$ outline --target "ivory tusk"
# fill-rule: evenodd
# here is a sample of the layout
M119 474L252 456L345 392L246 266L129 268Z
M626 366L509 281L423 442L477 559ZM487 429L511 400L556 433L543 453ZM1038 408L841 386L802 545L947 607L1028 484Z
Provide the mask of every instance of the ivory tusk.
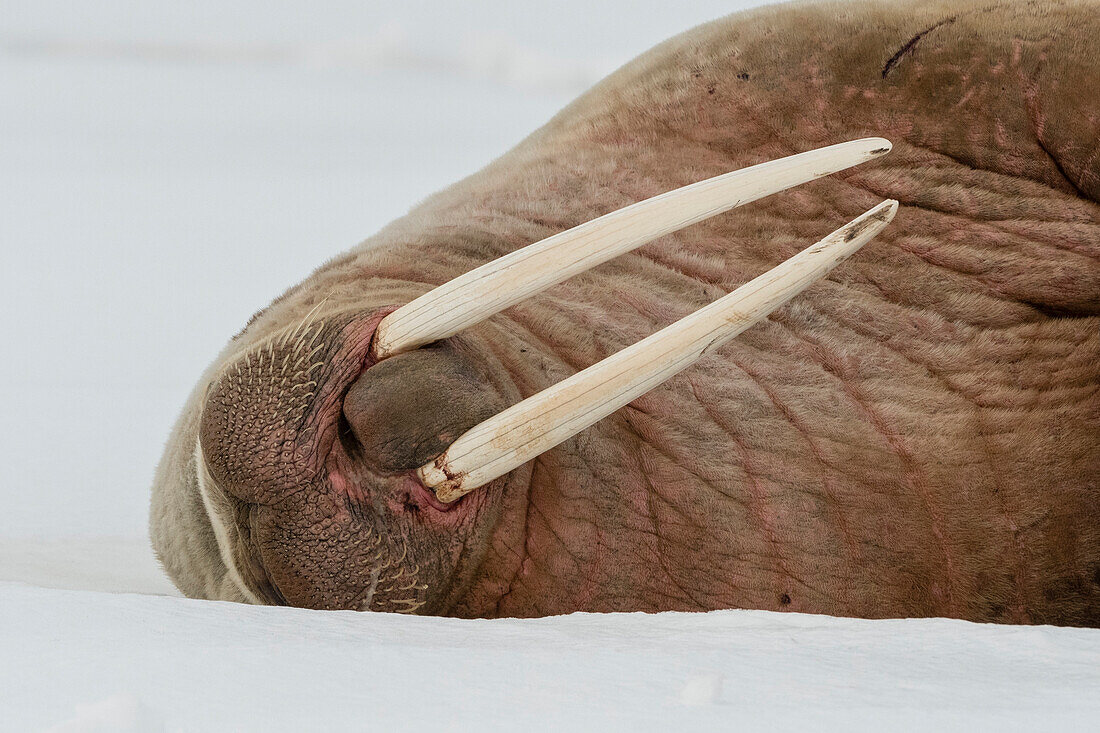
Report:
M865 138L813 150L731 172L674 190L620 209L512 252L445 283L392 312L379 322L371 347L374 358L379 360L450 336L542 290L669 233L751 201L867 161L889 152L892 143L882 138Z
M418 478L444 502L451 502L555 446L670 378L705 354L715 350L822 277L866 243L892 220L899 204L888 199L806 249L725 296L644 339L485 420L460 436L436 459L418 469Z

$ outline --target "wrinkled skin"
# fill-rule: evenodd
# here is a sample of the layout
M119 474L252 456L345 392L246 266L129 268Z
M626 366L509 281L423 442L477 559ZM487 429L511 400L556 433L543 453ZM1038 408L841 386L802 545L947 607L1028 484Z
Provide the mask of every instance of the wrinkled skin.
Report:
M187 595L268 603L471 616L533 616L578 611L773 609L868 617L947 616L982 621L1100 625L1100 54L1100 4L931 3L779 6L731 16L666 42L601 83L504 157L325 266L256 316L201 378L157 472L151 523L156 549L171 577ZM829 277L714 354L565 443L448 507L417 483L412 471L477 421L572 374L727 293L888 196L901 200L901 211L883 234ZM375 324L392 307L508 251L654 194L736 168L871 134L894 141L891 156L766 199L670 235L544 292L438 345L374 365L366 357Z

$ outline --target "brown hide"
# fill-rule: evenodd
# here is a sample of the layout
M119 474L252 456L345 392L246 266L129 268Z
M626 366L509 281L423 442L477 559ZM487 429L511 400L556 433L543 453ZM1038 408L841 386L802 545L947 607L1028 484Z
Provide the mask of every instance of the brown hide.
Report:
M981 621L1100 625L1100 51L1100 3L882 3L782 5L731 16L671 39L600 83L503 158L430 200L276 300L240 333L202 379L173 436L154 487L153 534L165 567L184 591L195 596L475 616L530 616L585 611L757 608L871 617L949 616ZM260 492L255 474L218 474L217 456L260 441L199 416L229 370L313 313L334 353L353 354L365 337L350 327L503 253L649 196L733 169L840 141L874 134L892 139L895 151L880 161L768 198L665 237L529 299L454 338L443 355L376 373L385 390L345 379L316 386L337 412L314 409L291 441L294 479ZM903 207L888 230L829 277L722 349L593 427L449 508L438 508L400 472L493 409L528 396L727 293L888 196ZM193 448L200 431L209 438L204 506ZM441 385L470 385L454 406L432 390ZM256 420L247 402L235 402L233 420Z

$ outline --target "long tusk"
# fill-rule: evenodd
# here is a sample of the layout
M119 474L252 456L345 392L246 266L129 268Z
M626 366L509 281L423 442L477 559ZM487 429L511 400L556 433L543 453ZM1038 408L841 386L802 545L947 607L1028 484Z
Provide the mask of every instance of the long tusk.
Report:
M805 250L725 296L644 339L487 419L460 436L434 461L418 469L419 479L443 501L451 502L555 446L648 391L739 334L823 276L865 244L894 218L898 203L888 199Z
M406 304L385 317L376 329L372 346L373 357L379 360L450 336L538 292L655 239L735 207L884 155L891 149L891 142L882 138L866 138L821 148L731 172L674 190L620 209L515 251L453 279Z

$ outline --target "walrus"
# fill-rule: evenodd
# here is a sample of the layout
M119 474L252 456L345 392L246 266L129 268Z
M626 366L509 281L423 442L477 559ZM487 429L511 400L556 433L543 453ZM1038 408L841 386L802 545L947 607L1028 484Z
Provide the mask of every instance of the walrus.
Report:
M529 617L576 612L760 609L874 618L943 616L986 622L1100 626L1100 54L1100 4L1089 2L884 2L790 4L735 14L672 38L612 74L503 156L322 267L254 315L201 376L170 437L152 487L151 537L164 569L187 596L268 604L474 617ZM510 273L479 288L475 273L594 221L614 231L614 212L690 184L836 145L882 137L894 144L866 151L867 161L673 230L589 267L577 259L549 256L560 270L497 301ZM660 383L661 354L626 388L592 387L607 416L563 436L559 404L591 389L564 390L626 350L728 298L826 234L870 209L898 200L895 219L848 261L736 337L698 346L697 361ZM463 463L474 453L500 470ZM740 315L725 315L729 329L747 325Z

